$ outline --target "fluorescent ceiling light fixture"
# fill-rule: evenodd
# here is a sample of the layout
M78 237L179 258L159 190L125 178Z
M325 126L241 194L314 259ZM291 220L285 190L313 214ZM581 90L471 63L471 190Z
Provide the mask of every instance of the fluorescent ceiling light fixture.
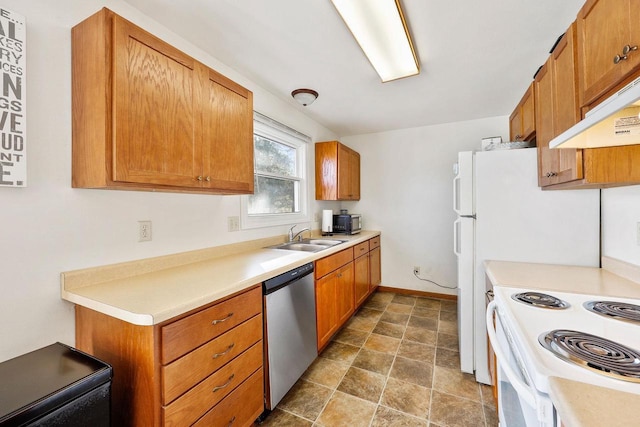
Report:
M399 0L332 0L332 2L363 51L383 82L419 74L420 70L417 58L402 11Z

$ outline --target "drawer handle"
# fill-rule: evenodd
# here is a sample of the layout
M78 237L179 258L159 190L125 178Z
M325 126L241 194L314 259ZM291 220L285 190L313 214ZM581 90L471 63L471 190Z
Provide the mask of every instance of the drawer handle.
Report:
M214 359L222 356L226 354L230 351L232 350L235 345L235 343L232 343L232 344L228 346L226 350L220 353L217 353L212 356Z
M229 378L227 382L224 384L223 385L214 387L212 391L215 393L216 392L228 386L232 381L235 375L236 374L232 374Z
M227 425L227 427L231 427L234 422L235 422L236 418L236 416L234 416L229 422Z
M234 313L232 312L225 317L221 319L219 319L213 320L211 324L214 325L221 323L227 320L232 317Z

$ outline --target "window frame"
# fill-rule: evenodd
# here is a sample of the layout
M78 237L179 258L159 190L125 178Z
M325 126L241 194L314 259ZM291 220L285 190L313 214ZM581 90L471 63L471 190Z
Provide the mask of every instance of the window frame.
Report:
M300 211L292 213L285 213L249 215L248 211L249 205L249 195L241 196L241 229L250 229L307 222L310 220L309 197L309 183L307 161L307 151L311 138L261 114L254 111L254 128L253 133L260 136L291 147L296 150L296 177L288 178L298 182L298 204ZM269 173L256 174L254 162L254 177L258 175L272 177Z

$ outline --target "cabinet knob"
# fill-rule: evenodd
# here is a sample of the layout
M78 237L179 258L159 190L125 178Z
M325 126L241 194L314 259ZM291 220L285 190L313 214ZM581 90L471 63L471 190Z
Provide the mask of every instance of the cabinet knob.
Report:
M625 55L625 60L627 54L638 49L638 46L632 46L628 44L624 46L623 51L623 55Z
M211 180L211 177L209 176L208 176L204 179L208 182L212 181Z
M201 176L197 176L196 180L197 178L197 182L198 181L202 182L203 181L203 177Z
M515 135L514 139L516 140L514 141L520 141L522 137L521 135Z
M557 175L557 173L553 172L547 172L545 176L548 177L558 176Z
M617 64L621 62L622 61L627 59L627 56L625 55L615 55L614 59L613 60L614 64Z

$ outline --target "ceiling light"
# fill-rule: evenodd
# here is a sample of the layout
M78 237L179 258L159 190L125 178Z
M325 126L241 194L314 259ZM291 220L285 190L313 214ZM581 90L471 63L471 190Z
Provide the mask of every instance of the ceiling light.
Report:
M292 97L298 101L298 102L304 106L307 106L311 104L316 100L318 96L318 92L310 89L297 89L291 92Z
M419 74L420 70L417 58L400 4L398 0L332 0L332 2L363 51L374 68L384 82Z

